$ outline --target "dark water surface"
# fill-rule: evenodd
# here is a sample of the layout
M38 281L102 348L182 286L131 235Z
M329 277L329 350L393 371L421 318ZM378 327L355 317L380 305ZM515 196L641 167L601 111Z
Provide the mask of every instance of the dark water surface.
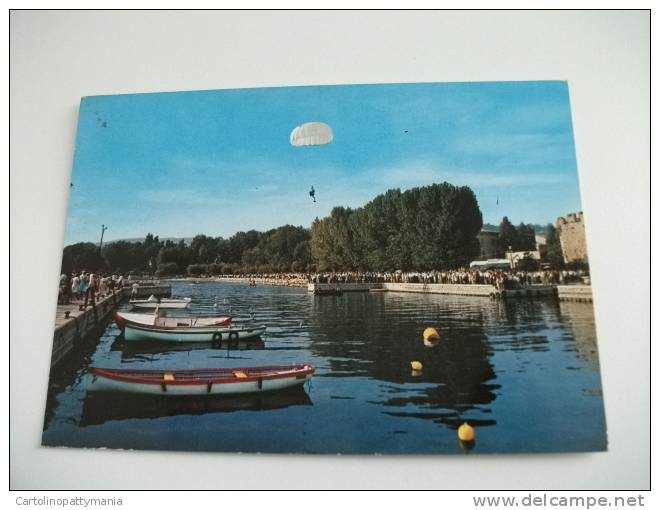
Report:
M588 451L606 449L605 423L592 304L560 303L552 299L493 301L486 298L378 292L316 297L302 289L209 282L197 283L174 281L173 295L193 297L192 312L221 315L230 311L237 318L269 326L263 342L241 345L239 350L211 349L209 345L181 346L125 343L114 323L109 325L97 343L52 374L42 442L46 445L200 451L297 453L355 453L412 454L465 453L457 438L456 429L465 420L476 428L477 439L471 453ZM318 368L314 377L302 390L252 396L176 398L86 393L83 379L90 366L134 369L228 367L311 362ZM441 342L434 349L423 346L422 330L431 325L441 333ZM422 375L414 376L409 366L412 359L423 363Z

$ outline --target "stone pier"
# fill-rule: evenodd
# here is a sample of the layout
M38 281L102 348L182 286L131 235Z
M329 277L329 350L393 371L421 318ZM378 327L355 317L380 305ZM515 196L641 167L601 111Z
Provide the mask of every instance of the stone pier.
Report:
M51 366L55 365L71 353L78 344L83 342L106 326L111 317L112 313L122 302L130 297L132 291L131 287L125 287L112 294L96 300L95 306L89 306L84 310L79 310L82 300L66 305L57 305L51 360ZM171 286L153 285L140 285L138 292L138 298L147 298L152 295L159 297L167 297L171 295Z
M532 285L517 289L510 289L499 292L493 285L469 284L442 284L408 283L332 283L318 284L310 283L307 288L309 292L322 291L358 292L375 291L422 293L432 294L474 296L497 298L530 298L557 297L559 287L554 285ZM582 289L580 296L591 295L590 286L565 286L569 287L585 287L589 290Z
M557 294L559 299L564 301L593 302L591 285L557 285Z

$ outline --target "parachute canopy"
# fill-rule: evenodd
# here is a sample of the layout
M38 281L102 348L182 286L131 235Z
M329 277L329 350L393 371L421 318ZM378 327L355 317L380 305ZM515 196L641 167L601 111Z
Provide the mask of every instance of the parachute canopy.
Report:
M332 142L334 137L333 132L330 126L324 123L318 122L311 122L300 125L294 128L290 135L290 143L296 147L328 144Z

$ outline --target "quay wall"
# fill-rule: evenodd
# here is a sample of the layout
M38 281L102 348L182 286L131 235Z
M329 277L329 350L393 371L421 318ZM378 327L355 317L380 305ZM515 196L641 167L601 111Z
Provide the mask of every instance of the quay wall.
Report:
M591 286L585 286L532 285L519 289L510 289L499 292L493 285L467 284L435 284L413 283L345 283L317 284L311 283L307 285L308 291L313 292L317 289L324 290L340 290L344 292L378 290L393 292L403 292L435 294L492 297L509 299L517 298L554 297L559 295L560 299L569 299L584 300L591 299ZM558 294L558 289L563 288L567 289L562 294Z
M112 312L126 299L130 297L132 291L131 287L125 287L112 294L98 299L93 307L89 306L84 310L79 309L81 302L57 306L51 360L51 366L58 364L81 343L105 326L110 319ZM138 291L138 298L147 298L152 294L158 297L166 297L171 295L171 286L153 285L141 285Z
M496 289L493 285L470 284L435 284L413 283L383 283L382 288L388 291L403 292L425 293L434 294L454 295L477 296L483 296L488 297L495 293Z
M591 285L557 285L557 294L559 299L565 301L593 302Z
M497 290L491 285L429 284L419 283L320 283L322 284L311 283L307 284L308 291L313 292L317 289L322 290L340 290L344 292L366 292L370 290L379 290L395 292L405 292L456 295L481 296L489 297Z
M307 286L308 291L313 292L318 289L322 291L339 290L343 292L366 292L372 289L382 289L384 284L380 283L308 283Z
M533 285L517 289L508 289L501 292L501 297L508 299L511 298L524 298L547 297L557 297L556 285Z

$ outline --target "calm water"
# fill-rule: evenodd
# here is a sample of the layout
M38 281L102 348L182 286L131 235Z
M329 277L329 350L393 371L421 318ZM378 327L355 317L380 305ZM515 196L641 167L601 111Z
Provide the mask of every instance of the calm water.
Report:
M125 343L115 325L110 323L97 344L52 375L42 442L47 445L174 450L259 452L464 454L455 430L464 420L476 427L477 440L471 453L588 451L606 449L606 434L593 311L591 304L557 302L549 299L500 302L482 298L394 293L349 293L336 297L314 297L302 289L172 281L175 296L192 296L196 313L222 314L230 311L236 318L266 324L270 330L260 343L243 345L239 350L215 350L205 345L189 347ZM230 367L305 362L317 366L315 377L301 390L268 395L181 399L85 393L84 377L90 366L133 368L171 368ZM420 335L426 326L437 327L443 339L436 348L425 348ZM411 360L423 362L422 376L411 375Z

